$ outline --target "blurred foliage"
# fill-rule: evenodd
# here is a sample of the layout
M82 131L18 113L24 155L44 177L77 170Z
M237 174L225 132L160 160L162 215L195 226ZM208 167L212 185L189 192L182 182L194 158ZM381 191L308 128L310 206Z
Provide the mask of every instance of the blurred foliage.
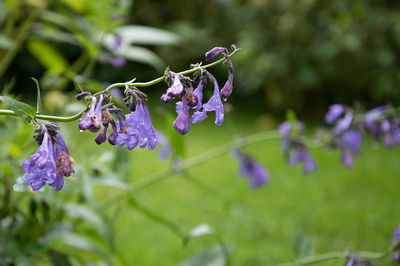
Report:
M396 1L360 1L334 0L330 1L316 0L240 0L188 1L170 0L161 2L154 1L135 1L132 11L132 21L136 23L169 29L184 37L181 49L163 49L162 56L173 65L187 65L195 59L199 60L198 51L204 51L215 45L228 47L232 42L244 49L234 58L235 68L235 96L243 102L250 101L254 103L254 97L245 101L242 97L258 95L259 103L263 110L283 112L287 107L292 108L297 112L319 113L333 102L351 104L355 101L360 101L371 107L390 101L396 103L400 103L400 66L399 62L400 48L400 7ZM226 77L226 73L221 70L220 76Z

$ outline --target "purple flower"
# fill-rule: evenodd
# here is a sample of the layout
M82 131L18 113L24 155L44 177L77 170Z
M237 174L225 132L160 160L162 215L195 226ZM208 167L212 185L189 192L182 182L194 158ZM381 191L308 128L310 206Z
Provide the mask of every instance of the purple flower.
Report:
M135 110L126 116L125 124L120 121L117 123L117 127L120 132L116 138L116 144L122 147L122 146L127 145L128 149L131 150L138 146L142 148L145 148L147 144L149 150L155 149L157 142L156 132L151 122L151 119L147 108L145 104L141 101L139 101L136 106Z
M351 151L347 149L343 149L341 153L341 160L344 165L348 168L352 168L354 165L354 157Z
M339 104L334 104L330 106L328 111L325 116L325 120L327 124L332 124L343 114L344 110L344 106Z
M289 160L289 164L294 165L300 162L304 162L303 174L307 174L310 172L315 171L317 167L315 162L308 150L306 146L302 145L299 145L292 154Z
M226 48L222 47L215 47L210 50L206 52L205 57L206 61L211 61L213 59L219 54L224 52L224 53L228 54L228 50Z
M239 171L239 175L243 176L247 176L250 180L250 187L254 189L255 188L259 187L269 182L269 176L268 172L265 167L258 163L255 159L248 155L236 149L233 153L234 156L237 157L240 168Z
M122 57L112 57L107 60L108 62L109 63L116 68L120 68L125 65L126 61L126 59Z
M226 82L221 90L221 96L225 99L229 97L232 92L233 86L233 73L234 71L232 62L229 60L227 61L228 65L228 78Z
M347 112L344 117L339 120L338 121L335 130L335 134L340 134L347 130L350 127L353 120L353 113L351 112Z
M122 41L123 41L121 36L115 36L114 41L111 47L111 51L114 53L118 50L122 43Z
M360 149L362 142L362 134L360 131L352 129L343 134L343 135L339 141L339 146L342 148L349 148L352 153L354 154L358 154L360 153Z
M387 110L388 106L386 105L382 106L380 106L373 109L365 113L365 122L367 126L368 128L369 126L369 125L377 119Z
M187 133L190 129L191 123L191 118L188 112L188 108L186 103L186 99L184 98L183 97L183 102L181 110L178 115L175 121L173 122L173 126L177 132L183 135Z
M192 93L192 97L197 99L197 101L196 105L190 107L197 111L200 110L200 109L202 105L203 93L202 95L203 83L204 82L200 81L197 87ZM182 101L178 101L176 104L176 112L179 113L181 112L182 108Z
M83 118L78 121L78 128L83 131L84 130L88 129L92 132L97 132L101 127L101 119L102 121L101 113L101 109L103 98L102 94L100 97L99 101L96 106L96 98L92 96L92 102L89 111L83 114Z
M25 179L27 183L31 187L33 191L37 191L47 183L52 184L56 180L57 174L56 161L56 157L53 143L49 134L45 128L42 142L37 150L34 154L30 156L31 160L24 160L22 166L23 164L23 170L26 174L25 175Z
M393 231L392 238L392 244L396 244L399 241L400 237L400 225Z
M37 191L47 183L57 191L58 191L63 187L64 181L64 176L71 176L74 172L73 166L74 161L70 155L69 152L61 135L57 129L55 131L55 148L52 137L49 133L47 126L43 124L41 130L43 137L40 145L36 152L31 156L31 160L23 160L23 170L25 173L25 179L27 183L31 187L33 191Z
M56 131L57 135L56 136L55 147L56 145L56 155L57 161L56 159L57 176L54 182L48 184L51 185L57 191L61 190L64 184L64 176L68 177L74 174L74 170L73 167L74 161L70 154L62 137L59 131Z
M213 111L215 111L215 124L218 125L222 125L222 124L224 120L224 108L220 97L219 88L218 84L215 78L210 74L209 76L212 78L214 85L214 93L207 103L203 104L202 107L203 111L197 111L193 114L192 119L193 119L193 123L197 123L202 121L203 120L207 117L206 112Z
M291 133L292 127L291 123L288 121L286 121L284 122L278 126L278 130L282 135L282 136L287 138L288 137L289 137Z
M178 74L175 74L174 78L173 83L170 88L168 88L166 93L168 97L176 97L180 95L183 91L184 88L182 82L181 84L180 78Z
M77 100L81 100L85 97L91 95L91 93L89 92L83 92L81 93L80 93L75 96Z
M157 137L157 141L160 145L161 143L161 148L159 151L159 157L164 160L168 158L171 153L171 146L168 140L161 132L157 131L156 130Z

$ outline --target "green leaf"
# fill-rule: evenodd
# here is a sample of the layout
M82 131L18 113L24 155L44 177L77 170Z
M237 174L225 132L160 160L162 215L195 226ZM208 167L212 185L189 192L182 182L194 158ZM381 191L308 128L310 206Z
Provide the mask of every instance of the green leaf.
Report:
M293 244L293 249L294 253L298 259L309 257L314 255L315 251L311 241L310 240L307 236L302 233L298 233L294 239Z
M8 108L12 110L20 117L24 120L29 123L35 116L36 112L34 108L31 106L25 103L18 101L6 96L0 96L0 101L4 103Z
M184 238L184 245L187 245L189 241L193 238L202 236L207 235L214 235L215 233L209 225L205 224L202 224L192 229L190 233Z
M115 30L117 35L122 37L123 41L130 44L151 45L178 45L181 41L181 37L171 32L151 27L131 25L121 26ZM111 41L113 41L113 36L109 37L106 38L106 42L109 43L111 37Z
M96 244L87 238L77 234L66 232L62 232L64 233L60 234L60 238L59 240L63 243L74 248L81 250L97 255L101 257L106 257L106 256L103 251L98 248Z
M55 46L43 40L30 40L27 45L29 51L43 66L49 70L49 72L58 74L63 72L68 66L68 62Z
M0 35L0 48L7 49L11 48L14 44L14 41L6 36L4 35Z
M40 114L41 106L41 96L39 83L37 79L35 78L30 78L35 82L37 89L37 103L36 114Z
M215 247L208 249L207 249L196 254L187 260L178 265L180 266L225 266L226 264L226 260L225 256L223 252L219 246L215 246ZM233 248L229 248L229 252L231 249Z

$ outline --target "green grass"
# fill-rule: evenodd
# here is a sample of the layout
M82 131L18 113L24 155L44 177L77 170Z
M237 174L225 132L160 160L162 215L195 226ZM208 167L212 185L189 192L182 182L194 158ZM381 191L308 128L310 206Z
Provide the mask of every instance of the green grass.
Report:
M392 232L400 222L400 205L399 196L400 179L399 148L388 149L375 146L369 139L363 146L362 155L357 158L354 169L346 169L340 164L338 151L329 152L323 148L311 151L318 162L318 171L307 176L302 176L302 166L289 167L282 158L279 141L268 141L253 145L245 149L267 167L272 179L267 186L254 190L249 189L247 180L237 177L238 165L228 153L189 170L189 176L212 190L217 192L218 196L200 188L182 176L172 176L137 193L136 197L140 203L161 216L175 223L186 232L200 224L207 223L223 236L224 240L234 246L232 261L234 265L271 265L291 261L294 257L292 250L292 240L299 231L309 236L318 254L333 251L356 250L382 251L386 249L391 237ZM204 237L196 239L184 248L181 239L166 227L151 220L122 201L113 210L116 249L130 265L175 265L202 250L214 246L217 242L211 237ZM185 137L187 157L190 157L232 140L232 123L217 128L209 121L195 126ZM131 183L168 166L168 163L158 161L156 152L134 150L128 159L131 167L127 180ZM250 133L259 131L261 127L258 119L248 118L239 120L236 126L240 132ZM98 190L97 198L105 204L115 193L108 191L109 197L104 197L104 190ZM390 265L390 259L379 262L385 265ZM336 265L330 262L322 265ZM338 266L344 263L340 260Z

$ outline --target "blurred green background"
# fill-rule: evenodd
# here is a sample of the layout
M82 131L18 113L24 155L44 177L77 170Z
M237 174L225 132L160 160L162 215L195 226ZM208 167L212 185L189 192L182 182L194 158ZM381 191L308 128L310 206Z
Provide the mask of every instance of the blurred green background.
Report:
M179 136L171 131L170 116L175 115L173 104L163 105L158 99L166 88L165 83L144 89L150 99L148 103L154 126L182 147L182 158L190 158L233 140L239 135L274 129L282 120L287 109L293 109L300 119L308 122L310 135L317 122L321 124L328 105L338 102L366 109L386 103L398 104L400 100L399 82L400 8L396 1L238 0L183 1L33 0L2 0L0 6L0 92L31 103L35 102L36 88L30 77L38 78L41 86L45 114L69 115L83 108L73 97L77 93L76 83L86 90L99 91L108 83L122 82L135 78L141 82L161 76L168 65L175 71L186 70L191 63L204 61L204 52L214 47L235 44L243 50L232 58L235 68L234 91L229 100L232 110L222 127L216 127L211 119L193 127L187 135ZM247 180L237 178L238 167L235 160L227 154L195 167L184 174L177 174L119 201L114 200L142 179L170 166L171 162L159 161L157 152L137 149L131 151L106 144L98 147L93 141L94 135L87 132L79 133L74 122L62 124L62 132L76 162L76 173L61 192L55 193L48 188L36 194L27 192L20 163L38 148L31 137L33 128L14 118L0 117L0 203L0 265L177 265L192 258L186 265L206 265L207 260L224 266L224 258L217 241L221 237L230 251L233 265L273 265L294 260L293 241L299 235L316 254L332 251L357 250L385 251L390 241L392 232L400 222L398 195L399 180L398 147L386 149L367 138L353 170L345 169L339 162L339 153L321 148L312 151L318 165L318 172L302 177L300 167L290 167L284 162L279 140L259 143L244 149L269 169L271 184L256 190L249 190ZM193 239L186 247L182 245L182 237L200 224L207 224L217 233L217 240L212 234ZM226 67L216 66L210 70L222 85L227 79ZM113 50L116 36L122 37L121 48ZM125 64L114 66L113 59L124 58ZM319 265L344 265L342 260ZM390 266L390 257L378 262Z

